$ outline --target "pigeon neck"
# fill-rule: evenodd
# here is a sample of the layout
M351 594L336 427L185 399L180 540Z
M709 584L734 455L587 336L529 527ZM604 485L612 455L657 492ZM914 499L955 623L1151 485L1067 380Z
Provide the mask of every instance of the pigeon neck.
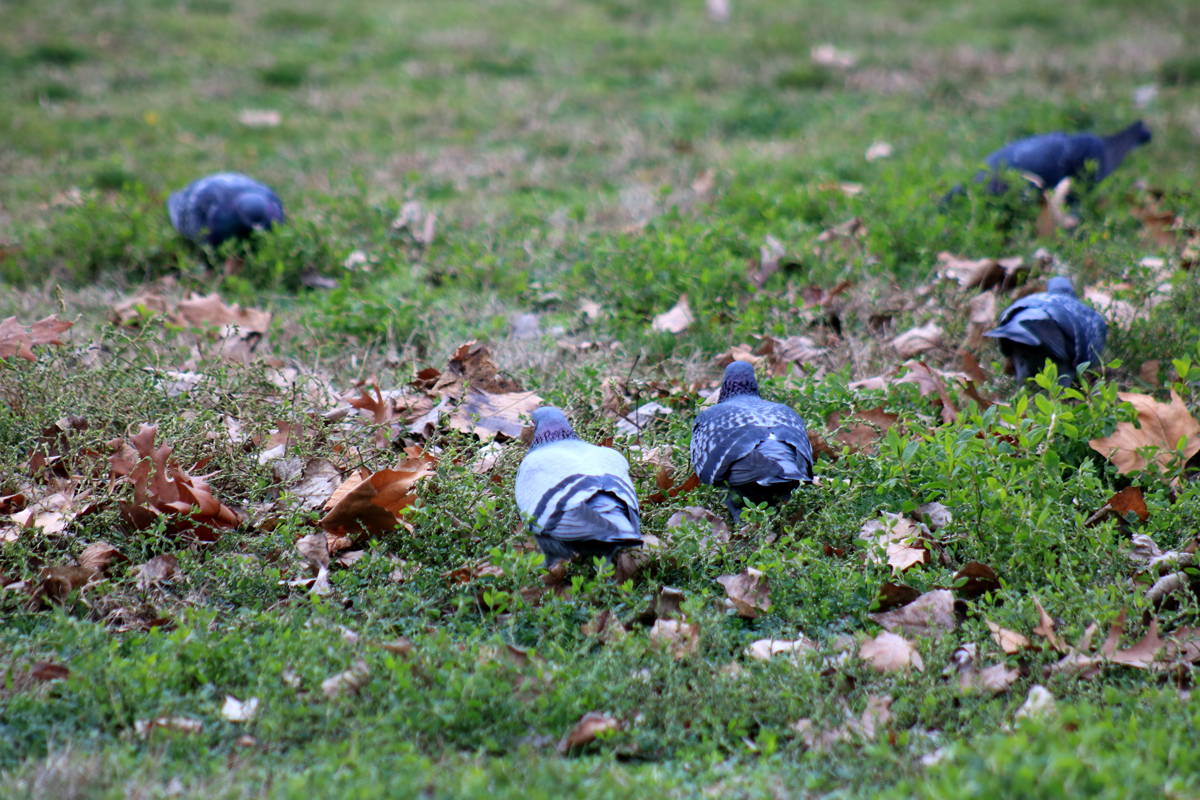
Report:
M1104 156L1100 178L1107 176L1119 166L1127 155L1149 139L1148 132L1140 121L1117 133L1103 137L1104 149Z
M755 380L735 379L726 379L721 386L720 395L718 402L724 402L735 397L741 397L746 396L759 397L759 390Z
M540 426L535 430L535 434L529 449L534 449L543 445L559 441L570 440L578 440L578 437L572 429L568 426L550 424Z

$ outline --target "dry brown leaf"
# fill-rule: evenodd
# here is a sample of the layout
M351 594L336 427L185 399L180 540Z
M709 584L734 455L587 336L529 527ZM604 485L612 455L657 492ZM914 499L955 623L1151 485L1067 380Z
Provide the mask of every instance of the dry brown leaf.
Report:
M824 231L816 238L813 250L813 254L823 258L836 256L851 257L860 250L867 234L867 229L861 217L855 217Z
M221 716L227 721L240 723L250 721L256 716L260 703L258 698L250 698L244 702L231 695L226 695L221 711Z
M960 352L979 347L983 341L983 334L995 326L996 314L996 295L992 292L983 292L970 300L967 306L968 326L968 332L967 339L960 348Z
M623 548L618 552L614 561L614 581L619 585L631 579L657 555L663 548L659 538L651 534L642 533L642 546L634 548Z
M1031 647L1029 639L1019 633L1003 628L988 619L986 622L992 634L993 639L1001 648L1005 654L1012 655Z
M104 574L114 562L128 562L128 559L109 543L105 541L98 541L87 546L79 556L79 564L81 568L94 570L97 574Z
M887 142L879 141L874 141L868 148L865 154L865 158L868 162L872 162L889 157L893 154L894 150L893 146Z
M874 546L868 553L868 558L877 563L884 559L893 569L894 573L903 572L919 564L929 563L930 555L926 542L928 530L924 525L902 515L883 512L881 518L874 518L866 520L857 537ZM878 553L874 551L874 547L882 547L885 551L882 560Z
M355 660L347 670L331 676L322 682L321 688L327 697L331 699L344 695L357 695L370 681L371 677L369 667L362 658Z
M319 522L323 529L330 534L347 537L354 541L364 536L371 537L380 535L402 524L401 511L416 502L415 483L434 473L436 468L436 457L427 452L414 457L407 457L397 465L396 469L385 469L366 476L359 474L352 475L329 499L325 506L327 513Z
M40 582L32 597L35 607L42 605L46 600L64 603L74 590L85 588L99 576L95 571L81 567L59 566L42 568L39 575Z
M969 259L963 258L947 252L940 252L937 257L940 267L940 275L943 280L956 281L962 290L977 288L986 291L996 286L1004 287L1011 284L1024 265L1025 271L1029 269L1021 257Z
M954 591L965 598L974 599L990 591L995 592L1000 590L1001 585L997 576L991 568L977 561L971 561L961 567L953 577L953 583L957 585L961 579L965 582Z
M730 541L731 531L723 517L719 516L704 508L692 506L684 508L673 513L667 521L667 529L670 530L688 523L695 523L705 531L700 541L700 551L704 554L711 554Z
M775 655L782 653L800 654L806 652L814 652L817 648L816 643L803 636L795 640L769 639L757 640L750 645L745 652L752 658L765 661L769 660Z
M725 589L728 599L738 616L747 619L755 619L772 608L769 595L768 578L760 570L748 568L735 575L723 575L716 579Z
M909 330L893 339L891 343L901 358L910 358L920 353L943 347L943 331L936 321L931 320L924 325Z
M810 51L810 57L816 65L844 69L852 68L856 62L855 56L851 53L837 48L831 44L819 44L812 47Z
M777 377L782 377L793 373L794 365L808 365L821 361L827 353L828 349L818 347L814 340L805 336L792 336L782 340L768 335L754 351L755 355L767 357L771 374Z
M109 310L109 318L112 324L122 326L139 326L148 316L157 315L166 315L169 310L166 299L154 293L146 293L133 296L122 301Z
M1036 635L1040 636L1046 639L1051 646L1058 652L1066 652L1066 647L1059 639L1055 631L1055 624L1053 620L1042 606L1038 598L1034 597L1033 601L1039 617L1039 622L1032 632Z
M177 557L171 554L164 554L154 557L137 568L137 586L142 591L147 591L156 585L176 581L181 575Z
M1055 701L1053 695L1041 684L1032 686L1026 700L1016 713L1016 718L1026 718L1035 719L1047 716L1053 715L1055 711Z
M449 360L446 370L440 374L432 388L433 393L451 397L456 400L461 399L467 385L473 391L496 395L520 393L524 391L519 383L500 374L498 368L492 359L489 348L472 340L458 347Z
M312 458L304 467L299 480L289 491L292 498L303 508L315 510L324 506L338 486L342 484L342 472L328 460L320 458Z
M1149 629L1142 639L1130 648L1115 651L1109 659L1114 663L1141 669L1149 669L1153 667L1159 654L1163 651L1167 643L1158 633L1158 620L1152 618Z
M596 740L599 735L608 731L619 731L624 727L622 723L614 717L597 712L587 712L570 731L565 734L555 748L564 755L575 749L580 748Z
M954 597L952 592L947 590L935 590L922 595L912 602L892 610L880 613L868 614L869 618L892 632L901 631L922 634L931 634L936 637L940 636L942 631L955 629L957 623L954 611Z
M898 414L886 412L882 405L876 408L859 410L845 419L840 412L832 412L827 421L827 427L831 430L838 430L833 439L855 453L873 451L876 443L892 426L896 425L900 418Z
M688 304L686 292L680 298L676 305L671 309L655 317L651 326L652 330L676 334L682 333L693 323L694 318Z
M649 638L654 644L666 646L667 650L677 661L698 650L699 642L699 631L695 625L678 620L659 618L649 630Z
M1183 463L1200 451L1200 423L1192 417L1181 397L1172 389L1170 404L1158 402L1150 395L1118 392L1120 401L1132 403L1137 412L1139 427L1129 422L1120 421L1111 436L1090 440L1089 445L1100 454L1109 458L1121 475L1143 470L1147 467L1147 460L1137 450L1149 447L1159 448L1155 459L1164 472L1170 475L1182 466L1177 463L1176 448L1183 439Z
M462 432L476 435L485 442L500 436L502 441L520 438L523 427L521 417L530 415L542 404L542 398L533 392L521 392L501 394L493 394L473 389L467 392L461 403L451 414L449 421L451 427Z
M957 670L960 689L964 691L980 690L996 694L1006 692L1020 677L1019 670L1007 668L1003 663L980 669L977 663L977 647L973 644L967 644L957 649L952 656L951 664L946 671Z
M60 345L65 344L57 337L72 327L73 323L65 320L59 320L55 314L32 324L28 329L20 325L15 317L10 317L0 322L0 359L6 359L15 355L30 362L37 361L31 349L32 345Z
M910 668L923 673L924 665L920 655L912 645L900 635L885 631L863 642L859 650L859 658L871 663L872 668L881 673L906 671Z
M581 631L585 636L594 637L603 642L611 642L624 638L627 630L612 611L605 609L597 614L590 622L581 626Z
M147 738L156 730L160 730L187 735L199 734L203 729L203 723L199 720L183 717L161 717L156 719L135 721L135 731L140 738Z

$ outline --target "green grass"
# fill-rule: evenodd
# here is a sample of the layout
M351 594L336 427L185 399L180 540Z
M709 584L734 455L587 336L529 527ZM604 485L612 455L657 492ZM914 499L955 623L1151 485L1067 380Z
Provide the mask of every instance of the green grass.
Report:
M1198 623L1194 594L1151 610L1127 557L1130 533L1146 533L1164 550L1187 546L1200 526L1200 483L1120 474L1086 444L1131 416L1115 393L1147 390L1138 373L1145 361L1200 415L1200 294L1194 270L1175 272L1171 297L1109 336L1106 377L1074 392L1046 392L1019 410L978 411L952 386L961 419L946 425L912 383L867 392L848 385L901 362L887 341L913 325L940 321L948 344L926 360L956 371L970 295L935 277L940 251L971 257L1053 254L1022 281L1063 270L1083 285L1127 281L1122 299L1139 305L1158 282L1141 260L1179 255L1148 240L1133 213L1152 193L1190 229L1199 219L1195 55L1178 36L1200 24L1195 3L883 2L735 3L728 24L710 23L700 2L614 0L339 4L133 0L118 11L66 0L9 3L0 32L0 311L28 323L52 312L76 320L67 346L0 363L0 495L60 486L31 478L29 461L58 419L83 417L57 478L75 474L97 508L54 536L27 531L0 547L0 576L37 584L42 567L69 564L98 539L125 555L103 583L41 607L19 591L0 591L0 795L20 798L597 797L1200 797L1191 666L1162 674L1112 667L1091 681L1045 671L1061 657L1045 648L1004 656L983 620L1029 635L1041 602L1069 643L1128 609L1126 647L1157 617L1163 630ZM361 382L399 389L471 338L488 341L502 370L568 412L589 440L613 435L605 385L629 381L630 402L668 402L676 413L644 434L642 446L673 445L676 472L686 476L690 425L719 353L762 336L809 335L829 351L818 373L764 382L766 395L791 404L824 436L829 415L884 406L899 422L877 451L819 461L820 484L725 548L704 549L699 528L685 526L631 583L619 585L587 563L570 567L574 596L528 605L519 592L538 581L537 560L521 551L512 485L524 446L508 443L490 476L471 470L482 443L441 426L426 443L441 459L405 529L362 544L362 559L331 571L332 593L320 598L287 583L307 574L294 549L317 514L265 510L292 485L226 432L232 418L249 438L290 423L307 432L288 455L336 459L375 470L397 463L363 418L328 424L313 417ZM951 586L959 565L979 559L1000 575L1001 590L964 601L967 615L953 634L918 640L925 672L879 675L853 655L830 668L844 639L879 632L867 616L891 569L868 560L856 536L866 518L937 499L953 512L941 559L896 578L921 591ZM1006 140L1054 129L1115 130L1143 116L1155 139L1082 201L1076 231L1040 240L1029 195L936 202ZM251 519L213 544L187 546L160 529L132 530L116 506L133 495L86 458L151 421L180 463L207 474L216 496ZM165 213L165 197L199 175L230 168L269 182L285 200L289 224L253 243L212 254L180 242ZM110 308L145 285L176 303L186 291L212 292L275 315L262 347L300 377L283 391L266 362L222 362L207 338L151 315L129 330L109 323ZM662 585L681 589L701 646L679 662L654 646L639 619ZM963 694L943 669L962 643L1021 672L1003 695ZM893 718L879 735L809 752L793 722L833 729L887 693ZM718 577L750 566L770 576L773 610L751 622L726 612ZM653 504L654 474L634 465L646 532L664 537L671 514L690 504L725 513L712 489ZM606 711L628 725L565 757L552 747L586 711ZM752 640L802 634L818 642L817 655L763 664L743 655ZM1115 491L1140 486L1151 512L1146 522L1085 524ZM372 677L358 695L326 700L320 683L363 658ZM181 580L142 588L133 568L165 552L179 557ZM412 199L438 216L433 242L391 224ZM749 277L768 235L784 244L786 266L758 288ZM580 629L603 609L632 624L624 640L601 644ZM817 247L820 233L858 216L866 230L847 253ZM686 292L696 322L678 337L649 327ZM1034 683L1054 693L1059 711L1045 720L1014 720ZM1014 396L993 344L979 350L993 396ZM136 722L176 716L202 722L199 732L136 734ZM226 693L263 703L254 721L229 723L219 713ZM68 680L27 686L20 676L37 660L69 665ZM848 69L813 65L811 48L829 42L857 58ZM804 308L803 291L855 282L831 308ZM478 561L504 569L465 587L442 573ZM512 318L535 312L544 335L529 341L509 338ZM177 395L164 370L202 374L205 383ZM242 124L244 111L279 111L276 128ZM894 145L892 157L870 163L863 155L876 140ZM1135 109L1134 88L1160 81L1158 97ZM537 653L525 667L505 657L505 643ZM403 635L414 643L407 657L379 647ZM369 256L369 272L341 266L354 250ZM311 272L335 279L334 289L308 289ZM585 299L602 307L594 321L579 310ZM692 188L711 169L711 191Z

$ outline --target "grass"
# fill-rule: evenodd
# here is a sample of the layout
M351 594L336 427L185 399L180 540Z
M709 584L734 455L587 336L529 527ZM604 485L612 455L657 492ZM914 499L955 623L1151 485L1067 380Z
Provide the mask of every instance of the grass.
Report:
M936 368L959 370L971 294L937 278L938 254L1025 257L1029 284L1059 270L1090 286L1126 282L1118 297L1138 307L1160 282L1144 258L1178 259L1198 214L1194 56L1180 33L1200 23L1195 4L824 2L735 4L728 24L709 22L700 3L620 0L339 4L134 0L117 10L58 0L9 4L0 47L0 255L3 312L27 323L53 312L77 321L67 344L0 364L0 491L45 496L65 481L97 508L54 535L27 531L0 546L0 576L37 587L42 568L69 565L99 539L122 553L103 582L41 604L20 590L0 591L0 795L18 797L1077 797L1200 796L1191 665L1157 673L1109 666L1095 679L1045 672L1062 657L1046 647L1005 655L984 620L1033 637L1041 602L1068 643L1128 612L1127 647L1157 618L1163 631L1197 623L1193 594L1153 608L1128 559L1131 533L1147 534L1165 551L1188 545L1200 524L1197 481L1120 474L1086 444L1131 417L1116 391L1149 391L1144 363L1197 414L1200 354L1195 271L1175 270L1169 298L1110 332L1105 376L1073 393L1044 392L1021 407L978 410L951 381L959 421L945 424L913 383L858 390L850 383L897 368L893 336L930 320L942 324L946 345L924 356ZM507 442L490 473L473 471L483 443L441 424L422 445L441 457L404 529L358 543L359 561L332 569L328 596L291 584L308 573L295 548L319 514L271 505L294 486L252 441L286 424L302 430L287 455L379 470L397 464L403 431L379 447L367 417L329 424L313 418L361 383L397 390L471 338L487 341L501 370L568 412L591 441L614 434L604 398L665 402L675 413L643 434L640 446L672 445L676 474L686 475L691 419L729 346L798 334L827 351L796 378L764 381L766 395L791 404L828 439L830 414L884 407L898 422L873 450L819 461L820 484L724 547L706 549L701 526L668 527L673 512L696 504L722 514L721 494L706 488L656 504L655 476L629 447L647 532L671 541L627 584L575 563L572 595L530 604L519 591L539 582L537 560L522 550L511 486L524 446ZM1039 238L1036 200L975 196L945 208L936 201L1004 141L1052 129L1116 130L1141 115L1155 138L1081 202L1079 228ZM136 531L118 510L133 494L92 460L146 421L187 467L205 459L214 495L249 519L211 545L186 545L161 526ZM924 592L951 586L959 566L975 559L992 567L1002 587L965 603L959 628L939 638L914 636L926 669L880 675L843 648L880 630L867 615L890 579ZM249 247L202 253L177 240L165 213L165 196L201 174L226 168L255 174L285 198L289 223ZM222 360L211 337L148 311L134 328L107 321L120 300L145 289L176 303L190 289L272 312L272 325L249 365ZM941 535L945 558L895 577L856 537L866 519L936 499L955 516ZM663 585L679 588L701 639L698 652L677 661L650 640L643 613ZM963 692L943 669L962 643L1020 673L1007 693ZM749 567L770 576L772 611L751 622L728 612L717 577ZM794 722L830 731L889 694L892 718L876 733L810 749ZM566 757L552 747L588 711L609 713L626 725ZM759 663L743 655L751 641L803 634L818 643L815 655ZM1086 524L1115 491L1133 485L1145 494L1148 519ZM33 479L30 458L58 439L45 431L70 414L89 423L66 436L62 467ZM1134 214L1153 202L1182 221L1179 242L1157 243ZM358 694L327 699L320 685L362 659L371 677ZM431 243L391 224L410 200L438 217ZM631 625L624 639L603 644L580 629L604 609ZM164 553L179 558L178 580L146 586L134 568ZM686 292L695 322L678 336L649 327ZM993 397L1017 394L990 343L978 350ZM769 235L784 246L783 267L758 287L749 279ZM1018 721L1015 714L1036 682L1056 696L1056 714ZM857 216L865 229L845 250L822 246L821 233ZM253 721L229 722L220 713L226 694L262 702ZM811 48L829 42L857 59L851 68L814 65ZM32 684L22 676L39 660L70 667L67 680ZM806 307L804 291L854 281L839 301ZM443 574L479 562L503 571L461 586ZM139 720L198 720L200 730L136 732ZM257 128L238 121L244 111L279 111L281 124ZM536 313L541 335L510 337L514 317ZM1161 81L1148 107L1134 108L1134 88ZM893 144L892 157L867 162L874 141ZM311 273L333 278L336 289L308 289ZM413 643L406 655L379 646L401 636ZM203 377L183 393L170 372ZM528 663L506 656L508 644L536 654ZM342 266L360 250L370 271Z

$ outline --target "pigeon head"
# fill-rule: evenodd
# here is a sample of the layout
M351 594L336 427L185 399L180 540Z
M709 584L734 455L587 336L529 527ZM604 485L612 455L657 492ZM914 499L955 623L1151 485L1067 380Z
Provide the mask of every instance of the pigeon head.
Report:
M534 433L530 448L535 448L552 442L578 438L562 411L554 407L543 407L533 412L531 418L534 425Z
M759 396L758 386L753 365L742 361L734 361L726 368L720 392L719 403L733 397L743 395Z
M1046 292L1050 294L1064 294L1072 297L1076 296L1071 280L1065 277L1053 277L1047 283Z
M261 194L255 193L244 193L237 198L235 205L236 213L241 223L245 228L259 230L268 230L277 222L282 221L281 209L275 209L268 198Z

